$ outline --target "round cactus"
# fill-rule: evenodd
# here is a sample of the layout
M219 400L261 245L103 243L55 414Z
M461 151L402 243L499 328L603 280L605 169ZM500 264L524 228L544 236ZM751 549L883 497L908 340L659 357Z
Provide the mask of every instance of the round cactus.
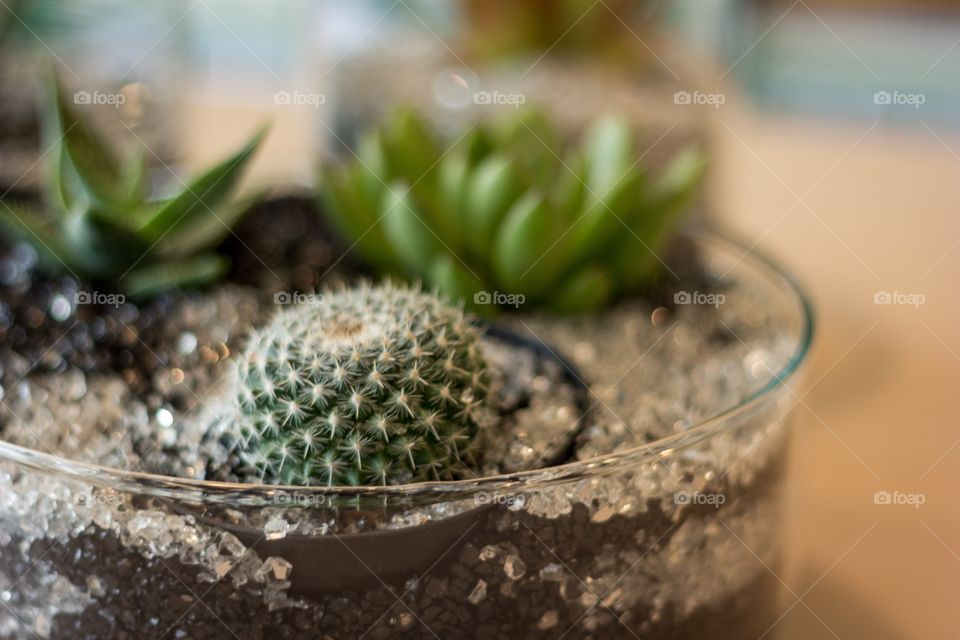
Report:
M459 310L420 290L390 286L368 286L327 294L312 302L279 312L266 327L253 333L237 370L239 418L233 435L242 460L258 472L263 481L293 484L372 485L455 478L468 468L479 429L495 416L488 402L488 378L486 364L478 344L478 333Z

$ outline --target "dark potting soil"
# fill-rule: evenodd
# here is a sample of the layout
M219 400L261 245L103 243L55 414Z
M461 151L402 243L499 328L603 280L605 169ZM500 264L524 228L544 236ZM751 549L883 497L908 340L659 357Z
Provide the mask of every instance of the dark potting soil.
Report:
M100 596L80 614L58 614L53 621L51 639L107 638L144 640L165 638L218 639L234 636L243 640L300 638L347 639L421 639L608 638L753 640L769 628L775 618L776 578L756 562L742 570L751 577L710 604L686 613L650 602L610 596L611 588L586 588L583 581L594 574L596 558L609 549L634 549L642 557L671 552L674 535L685 525L704 526L703 520L748 517L752 499L742 494L711 514L689 510L676 522L652 501L643 516L615 516L599 524L582 504L558 519L546 519L499 508L490 512L445 559L405 586L386 586L307 597L305 607L270 610L256 589L235 588L227 579L214 584L198 580L198 569L170 560L148 560L101 530L49 547L49 542L35 542L21 563L4 562L4 573L14 577L31 570L28 562L38 562L84 588L95 575ZM609 571L615 576L632 573L632 565L613 554L619 564ZM603 602L594 605L583 596L593 593Z
M312 198L296 195L288 195L267 200L254 207L237 225L222 247L222 251L232 259L233 267L226 280L242 285L252 286L266 293L289 292L309 293L326 284L334 283L343 278L370 275L340 242Z
M126 299L119 305L110 292L69 275L51 276L38 269L36 254L30 247L0 239L0 387L9 388L30 372L58 372L72 366L86 372L113 372L121 374L135 394L144 396L153 390L151 382L156 371L168 366L169 334L164 325L177 316L177 308L192 296L203 296L204 292L171 292L141 303ZM312 200L287 195L260 203L239 226L222 248L235 264L226 281L256 287L267 296L280 291L308 292L345 273L355 274L355 264L343 257ZM77 304L86 295L88 300L107 300L101 304Z
M163 295L144 304L77 304L82 300L101 295L95 287L70 276L50 276L36 269L36 253L25 245L16 245L0 240L0 385L7 389L31 372L60 372L71 366L86 372L109 371L120 373L135 393L146 392L150 372L162 365L156 354L156 328L177 304L180 294Z

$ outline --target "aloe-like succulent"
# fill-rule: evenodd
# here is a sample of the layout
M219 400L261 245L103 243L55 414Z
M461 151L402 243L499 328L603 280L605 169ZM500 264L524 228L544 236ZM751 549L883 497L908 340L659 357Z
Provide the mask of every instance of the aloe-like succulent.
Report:
M514 294L514 299L562 311L583 311L602 307L619 295L650 285L662 265L660 256L703 178L706 162L700 150L693 146L680 151L655 178L641 168L631 128L624 120L609 115L596 121L577 142L563 141L556 128L542 113L531 111L507 123L478 123L447 148L424 119L411 110L400 110L392 119L361 138L351 162L325 164L320 177L320 193L336 227L364 258L386 272L422 281L482 312L490 310L491 293Z
M461 310L415 288L387 286L366 286L320 295L316 300L277 313L269 324L252 334L239 361L235 378L238 413L230 435L242 460L266 481L290 484L377 485L455 478L469 468L480 429L496 416L488 401L488 369L478 344L478 335Z
M259 130L241 150L191 181L172 197L156 198L150 193L144 149L136 158L123 157L80 113L55 78L43 113L47 167L41 206L11 199L0 200L0 226L7 234L31 244L38 252L42 265L55 272L65 271L119 289L132 296L146 296L175 287L208 283L223 274L229 266L227 258L213 251L252 203L230 201L246 165L266 134L266 128Z

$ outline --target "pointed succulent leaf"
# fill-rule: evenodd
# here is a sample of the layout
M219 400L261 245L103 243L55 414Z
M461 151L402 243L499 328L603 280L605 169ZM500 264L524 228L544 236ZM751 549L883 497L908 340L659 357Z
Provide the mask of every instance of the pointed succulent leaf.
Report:
M468 182L465 206L465 233L469 246L474 253L480 255L487 254L499 226L510 207L523 192L524 186L513 163L501 154L493 154L479 164Z
M74 106L55 74L51 74L51 99L45 113L46 124L45 128L48 146L56 156L61 156L64 161L59 170L74 172L78 184L93 204L102 211L112 211L120 207L124 201L123 183L125 178L123 164L119 156Z
M390 241L404 267L413 274L422 274L428 272L436 257L444 252L444 247L431 229L423 215L416 210L409 193L409 189L402 183L396 183L388 189L384 199L382 216L385 234Z
M565 313L578 313L601 308L609 302L614 291L614 282L609 272L598 265L587 265L568 277L562 278L560 283L549 299L549 304L552 309Z
M438 201L443 210L448 213L450 218L461 224L466 195L466 191L470 172L469 160L465 154L453 152L441 163L438 172Z
M117 273L121 273L149 253L150 248L136 234L121 226L105 221L106 216L100 216L87 212L69 216L62 225L61 236L76 259L82 260L84 270L98 278L108 278Z
M635 166L637 160L633 147L632 132L628 123L621 119L613 116L605 116L587 130L583 145L585 162L586 181L591 192L600 195L604 194L620 181L631 167Z
M586 185L582 176L583 172L583 160L579 153L570 150L564 160L564 167L559 172L550 193L550 199L560 219L570 224L581 214L586 192Z
M473 167L481 161L496 148L496 144L488 130L482 126L476 126L469 131L458 143L458 147L463 149L468 161L469 166Z
M438 166L436 203L437 210L430 220L453 251L458 251L464 246L467 232L464 222L469 172L468 160L464 154L454 153Z
M51 145L48 156L49 160L45 168L45 174L42 186L42 193L47 209L61 219L65 218L68 212L88 208L90 204L89 199L82 191L75 173L72 169L62 142Z
M634 288L649 283L663 266L663 252L670 237L675 234L683 216L701 184L706 171L706 160L700 148L691 147L682 151L671 162L650 193L639 204L640 215L636 216L630 225L633 232L622 237L609 258L618 282L625 288Z
M571 264L579 264L597 254L609 246L617 238L629 232L626 221L630 218L632 208L636 207L643 177L636 169L630 169L619 181L611 185L606 192L598 194L592 192L585 194L586 208L571 224L569 232L564 239L564 252Z
M359 180L357 174L365 169L353 167L335 167L325 171L321 177L319 191L324 210L338 233L368 261L388 271L395 269L398 265L398 259L394 250L386 238L380 214L382 195L376 203L367 203L365 195L353 187Z
M427 122L412 110L404 109L399 112L383 131L381 138L381 145L389 173L391 178L402 178L412 185L424 183L429 186L433 186L435 166L441 154L438 144Z
M8 236L29 244L34 247L43 265L50 269L65 268L70 271L75 268L68 256L54 224L44 216L39 207L21 201L9 200L0 200L0 228Z
M559 248L561 232L555 216L541 195L527 194L517 201L508 213L497 235L493 249L494 268L498 280L506 291L525 295L532 301L542 298L564 266L564 259Z
M562 145L559 134L544 113L538 110L531 109L522 113L497 131L499 146L508 151L515 160L517 165L531 180L541 184L546 184L555 177L562 166L560 162Z
M178 225L175 230L163 238L154 249L158 255L190 255L217 247L231 232L236 223L265 196L262 192L249 197L230 203L207 216L195 218L187 225Z
M167 261L136 268L121 279L120 283L124 291L133 298L143 298L176 288L203 285L214 281L228 271L230 264L225 257L215 254L204 254L174 261Z
M379 132L373 131L363 137L358 145L357 154L358 165L355 174L355 181L363 196L368 202L377 203L381 201L383 192L387 185L392 179L390 175L380 138Z
M658 210L674 210L687 206L701 185L706 174L708 163L705 155L699 146L690 146L680 151L671 161L666 169L656 182L652 196L653 207Z
M193 218L210 215L211 210L215 211L226 200L236 187L247 164L254 153L263 141L270 127L262 127L240 151L192 181L181 193L154 212L141 224L140 231L153 240L159 239L179 225L186 225L193 222Z
M139 208L150 196L149 190L150 184L149 166L147 162L147 152L144 148L136 152L135 158L129 163L123 190L123 199L129 208ZM136 216L130 216L128 219L131 224L135 224L137 220Z
M485 290L485 285L478 277L450 255L441 255L435 261L429 273L429 284L445 296L452 302L464 301L468 308L482 315L490 315L496 308L492 305L486 305L474 304L477 295Z

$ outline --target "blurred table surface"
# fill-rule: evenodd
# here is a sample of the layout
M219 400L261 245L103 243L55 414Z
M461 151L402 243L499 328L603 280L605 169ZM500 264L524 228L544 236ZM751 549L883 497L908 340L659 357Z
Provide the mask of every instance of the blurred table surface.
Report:
M955 494L960 485L960 288L960 132L924 122L895 128L870 121L815 121L721 111L717 119L717 163L714 178L718 221L772 254L797 275L813 298L818 318L818 334L798 408L789 493L788 562L780 575L790 592L774 637L796 640L812 638L953 639L960 637L960 501ZM918 307L874 304L877 291L922 294L926 300ZM923 495L921 506L874 504L875 491Z

